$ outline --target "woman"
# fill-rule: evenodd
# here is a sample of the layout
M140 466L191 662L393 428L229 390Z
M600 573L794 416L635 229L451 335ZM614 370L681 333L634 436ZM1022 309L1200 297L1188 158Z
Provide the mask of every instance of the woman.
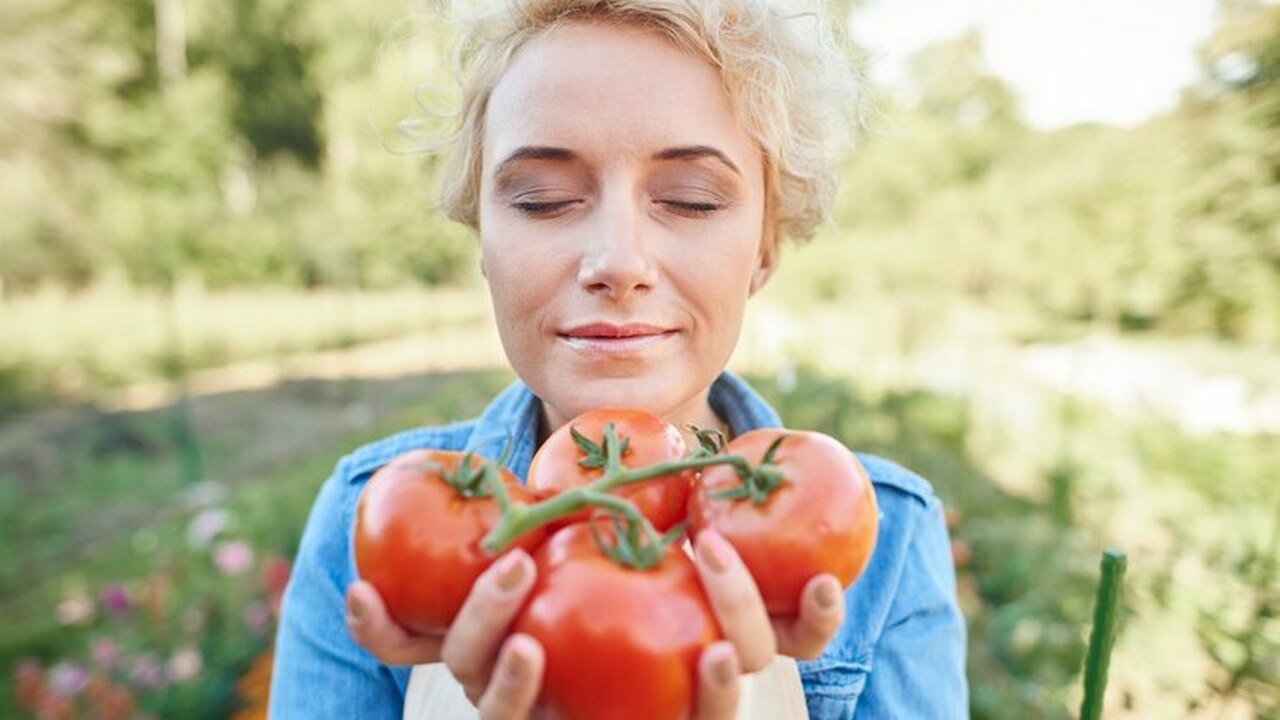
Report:
M541 439L581 412L602 406L646 408L675 424L718 428L731 436L781 421L752 389L724 369L739 335L745 304L777 268L779 240L807 237L833 203L833 143L851 79L828 32L814 16L788 17L758 0L515 0L475 22L464 57L464 114L446 174L445 204L452 217L476 229L502 343L519 380L475 420L444 427L415 429L362 448L343 459L316 499L284 604L271 697L272 717L399 717L413 664L443 662L485 719L526 718L535 710L544 657L535 640L506 631L533 582L534 566L526 553L509 551L477 583L446 637L414 637L391 622L375 589L356 579L349 544L355 501L369 474L398 454L416 448L495 450L493 438L515 438L508 466L522 478ZM876 552L862 578L846 592L829 574L814 577L803 591L798 619L769 620L752 579L725 540L710 530L694 539L695 561L726 638L700 657L697 719L734 718L744 674L772 665L776 654L795 657L810 718L947 718L967 715L963 622L954 601L954 580L940 505L925 481L884 460L862 456L876 489L882 515Z

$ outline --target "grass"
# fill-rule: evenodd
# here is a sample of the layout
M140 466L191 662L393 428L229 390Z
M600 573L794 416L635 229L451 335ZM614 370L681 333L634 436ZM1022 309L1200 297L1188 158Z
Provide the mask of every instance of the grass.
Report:
M254 592L232 578L222 578L205 551L190 546L188 534L194 517L212 501L198 499L212 488L225 498L212 503L225 509L232 520L224 535L249 540L257 558L294 553L311 500L341 454L366 441L416 423L438 423L475 414L508 379L502 372L461 376L428 376L375 383L292 383L261 391L196 399L197 430L214 484L183 485L175 449L166 439L172 417L167 409L87 418L74 431L45 438L45 444L0 457L0 487L5 492L0 547L12 550L0 555L0 613L13 620L0 629L0 667L10 670L23 657L50 663L70 659L87 665L93 640L109 637L131 652L174 650L182 646L181 617L166 624L110 617L104 610L83 624L65 624L53 612L61 601L81 594L94 599L101 588L120 585L139 598L152 578L169 577L169 607L177 614L185 607L203 608L205 626L197 638L186 638L202 650L206 668L199 681L142 696L144 707L164 717L225 717L234 708L234 680L266 643L263 635L248 635L236 622ZM12 708L6 672L6 684L0 692L0 708ZM40 472L30 473L40 455L49 459Z
M160 294L135 290L119 282L107 282L76 294L51 287L37 293L0 301L0 390L0 416L31 406L53 393L71 399L100 399L103 390L170 377L177 367L193 370L258 359L277 360L298 354L345 347L447 327L475 324L489 315L481 290L404 288L377 292L329 290L306 292L268 289L209 291L196 284L179 285L169 302Z

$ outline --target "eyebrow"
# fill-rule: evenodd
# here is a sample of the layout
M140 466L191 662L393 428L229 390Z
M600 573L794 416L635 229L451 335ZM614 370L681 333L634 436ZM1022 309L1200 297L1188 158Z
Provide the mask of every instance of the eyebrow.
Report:
M531 159L536 160L543 160L570 161L578 159L578 155L570 150L563 148L547 146L522 146L509 155L497 165L494 171L494 175L500 175L509 167L519 161Z
M693 146L681 146L666 149L657 153L652 156L654 160L672 160L695 159L706 157L712 158L719 161L736 174L742 177L742 172L724 153L714 147L703 145L695 145Z
M551 160L565 162L579 159L578 155L569 149L551 146L522 146L510 154L495 167L494 175L500 175L512 165L522 160ZM661 161L672 160L699 159L704 157L716 159L736 174L742 177L742 171L721 151L708 145L693 145L668 148L653 154L652 159Z

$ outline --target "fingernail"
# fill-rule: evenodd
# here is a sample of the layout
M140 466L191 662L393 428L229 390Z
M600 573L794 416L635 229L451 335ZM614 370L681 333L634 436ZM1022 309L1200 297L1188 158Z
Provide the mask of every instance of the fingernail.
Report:
M712 672L714 681L722 687L726 688L730 686L739 674L735 654L729 653L723 658L713 664Z
M818 585L814 593L816 602L820 609L825 610L829 610L834 607L839 598L840 590L837 583L829 580L823 582Z
M530 661L526 654L518 646L511 648L505 664L505 677L514 684L522 682L530 673Z
M729 566L731 562L728 544L721 535L713 530L705 530L698 539L697 553L704 564L715 573L724 572Z
M522 562L521 553L514 550L501 560L498 570L497 584L500 590L507 592L514 590L522 581L525 573L524 563Z
M359 601L353 593L348 598L347 604L348 622L353 624L359 622L363 613L363 609Z

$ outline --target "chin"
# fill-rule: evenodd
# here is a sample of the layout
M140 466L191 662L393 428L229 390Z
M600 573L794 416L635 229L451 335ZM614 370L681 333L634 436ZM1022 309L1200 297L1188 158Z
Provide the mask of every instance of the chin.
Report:
M568 390L544 393L534 392L570 419L586 411L605 407L643 410L661 416L666 416L672 411L689 400L696 392L681 393L680 384L675 378L650 375L645 377L567 378L555 385Z

